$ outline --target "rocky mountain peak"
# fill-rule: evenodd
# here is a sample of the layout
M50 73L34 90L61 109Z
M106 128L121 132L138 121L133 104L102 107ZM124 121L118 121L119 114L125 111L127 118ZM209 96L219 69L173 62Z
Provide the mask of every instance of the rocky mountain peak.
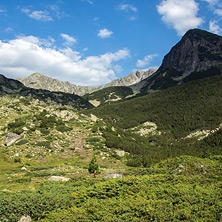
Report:
M148 93L167 88L180 84L193 80L200 79L208 77L222 74L222 37L203 30L197 29L192 29L187 31L180 41L176 44L164 58L161 65L157 71L152 75L133 87L138 90L138 89L144 93Z
M163 73L169 69L174 69L178 71L182 71L191 72L195 70L199 71L204 70L208 67L217 65L222 63L222 37L208 32L203 30L197 29L193 29L188 31L178 43L171 49L169 53L165 56L161 66L158 71Z

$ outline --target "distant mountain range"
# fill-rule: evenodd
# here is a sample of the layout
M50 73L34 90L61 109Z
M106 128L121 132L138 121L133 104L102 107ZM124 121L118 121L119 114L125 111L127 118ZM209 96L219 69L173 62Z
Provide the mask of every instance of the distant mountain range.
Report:
M43 89L51 91L57 91L69 93L74 94L81 96L109 87L114 86L129 86L135 84L152 75L156 70L157 69L150 69L147 71L138 70L136 73L131 73L125 77L114 80L104 86L93 87L85 86L79 86L72 84L68 82L64 82L53 78L51 78L39 73L34 73L31 75L22 79L17 79L21 82L26 86L32 88L39 89Z

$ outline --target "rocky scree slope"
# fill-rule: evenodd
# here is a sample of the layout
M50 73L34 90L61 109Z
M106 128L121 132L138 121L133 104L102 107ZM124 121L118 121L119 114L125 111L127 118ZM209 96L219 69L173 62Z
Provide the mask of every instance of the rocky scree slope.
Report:
M162 63L158 70L151 76L139 83L140 84L135 84L132 88L140 89L144 93L149 93L157 90L161 90L167 88L180 84L193 80L221 74L222 72L222 37L203 30L197 29L192 29L187 32L182 38L170 51L164 58Z

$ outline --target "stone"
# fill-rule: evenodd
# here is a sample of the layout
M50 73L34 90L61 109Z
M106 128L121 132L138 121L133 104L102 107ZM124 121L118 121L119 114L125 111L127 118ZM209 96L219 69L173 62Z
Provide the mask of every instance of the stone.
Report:
M30 216L28 215L23 215L18 222L31 222L32 220Z
M121 150L118 150L114 151L116 155L120 157L124 157L125 155L125 151Z
M26 171L28 169L25 167L23 167L20 169Z
M70 180L70 178L63 177L61 176L51 176L51 177L47 179L50 181L57 181L66 182Z
M104 178L114 178L112 179L119 178L123 178L124 176L124 174L122 173L110 173L106 175L105 174Z
M5 142L6 146L10 146L11 145L17 141L21 138L21 136L15 133L9 133L6 135Z

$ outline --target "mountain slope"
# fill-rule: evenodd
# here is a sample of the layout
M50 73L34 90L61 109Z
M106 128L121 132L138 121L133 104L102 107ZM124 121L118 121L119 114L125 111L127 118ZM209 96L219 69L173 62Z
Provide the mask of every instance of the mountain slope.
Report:
M33 74L25 78L18 80L21 82L26 86L32 88L39 89L43 89L51 91L63 92L67 93L74 94L81 96L87 93L89 93L100 89L103 87L95 87L81 86L77 86L68 82L64 82L53 78L51 78L39 73L33 73Z
M68 105L72 106L76 108L90 108L94 107L88 102L81 97L76 95L62 92L52 92L47 90L39 89L35 89L26 87L20 82L16 80L6 78L5 76L1 75L0 76L0 94L17 94L25 96L32 97L40 99L49 103L58 103L64 105Z
M123 100L126 98L133 96L134 94L133 90L129 87L121 86L114 86L112 87L107 87L89 94L84 95L83 98L90 102L92 104L96 107L101 105L115 103L113 102L118 102Z
M107 120L115 126L126 129L136 126L147 121L150 121L156 123L159 130L169 130L175 137L182 137L188 135L191 131L199 129L210 129L218 127L222 122L222 111L221 107L222 101L222 76L217 76L206 78L201 80L197 80L174 87L151 94L120 103L108 105L101 107L95 108L91 111L96 115Z
M149 77L137 85L133 86L139 88L145 93L160 90L167 88L193 80L207 77L222 74L222 37L202 30L196 29L192 29L187 32L183 37L170 51L164 58L162 63L158 70L150 77Z

